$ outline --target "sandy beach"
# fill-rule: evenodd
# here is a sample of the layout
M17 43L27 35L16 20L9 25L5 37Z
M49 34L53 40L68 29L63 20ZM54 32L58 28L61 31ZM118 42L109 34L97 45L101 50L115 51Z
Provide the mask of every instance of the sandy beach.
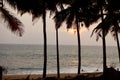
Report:
M75 80L76 77L82 76L83 78L83 76L87 78L92 78L99 77L103 74L101 72L97 72L95 73L83 73L79 75L78 75L74 73L63 73L60 75L60 79L58 80ZM37 74L34 74L30 75L5 75L3 76L3 80L41 80L42 76L42 75ZM47 79L45 80L57 80L57 77L56 79L57 75L58 74L47 74ZM29 76L29 79L26 78Z

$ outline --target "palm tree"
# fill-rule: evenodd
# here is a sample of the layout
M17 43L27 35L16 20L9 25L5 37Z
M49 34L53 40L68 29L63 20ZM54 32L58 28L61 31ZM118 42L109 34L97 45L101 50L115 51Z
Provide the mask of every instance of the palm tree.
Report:
M0 10L1 14L0 15L3 20L4 18L4 22L8 24L7 28L11 30L11 32L12 32L20 36L22 36L23 32L24 32L23 27L23 25L21 21L14 16L11 14L13 13L11 13L4 7L3 0L0 0Z
M120 32L120 29L118 21L119 19L118 20L119 16L118 14L113 14L115 15L111 14L113 15L109 14L107 15L106 16L104 20L104 23L101 22L96 28L97 30L95 31L99 33L98 34L101 36L100 32L102 31L102 26L106 27L105 28L105 37L107 35L109 31L110 31L112 35L117 42L118 50L118 54L120 50L119 45L118 33ZM99 36L98 37L99 39ZM119 57L119 59L120 59L120 58Z
M103 29L99 31L99 30L95 31L97 28L97 27L92 31L95 32L93 31L97 32L98 31L98 33L100 33L100 31L102 31L102 40L103 44L102 42L103 46L103 79L106 80L106 78L105 74L107 65L106 64L106 46L105 33L105 26L101 26L103 27L100 29ZM105 0L97 0L97 3L101 13L100 16L101 14L101 19L102 23L106 23L104 21L104 18L103 9L104 11L103 7L105 3ZM100 36L100 34L97 35ZM97 36L97 38L98 38L98 37Z
M87 0L75 0L71 1L71 2L67 8L57 13L54 18L55 19L56 27L59 28L64 21L66 21L67 27L67 29L74 27L75 24L75 27L77 30L78 48L78 74L80 74L81 64L81 46L80 39L80 35L79 31L80 27L79 23L80 23L84 22L87 27L94 22L98 20L98 16L97 15L99 12L97 9L96 10L94 5L93 7L92 0L91 1L91 2ZM80 25L83 26L83 24Z
M120 61L120 47L118 35L118 31L120 34L120 28L117 22L113 24L115 25L114 26L111 31L111 32L113 36L117 42L118 53L119 57L119 63Z
M65 0L56 0L52 1L46 0L35 0L37 1L31 0L23 0L25 1L17 0L6 0L12 7L16 9L16 7L18 11L22 14L26 13L27 12L31 13L33 16L33 20L42 16L43 22L43 28L44 42L44 63L43 67L44 65L43 70L43 78L47 77L46 76L47 62L47 42L46 27L46 10L50 10L51 14L57 10L56 5L58 6L59 5L62 9L62 3L67 3L70 1L68 0L63 1ZM59 61L58 60L59 59L58 55L59 57L58 53L57 53L57 62L59 67ZM58 52L59 52L58 49L57 47L57 52ZM58 70L58 74L59 76L59 72ZM29 5L28 3L29 1ZM26 5L27 3L27 7Z
M31 12L29 13L33 14L33 20L36 18L38 18L42 16L43 22L43 28L44 42L44 58L43 73L43 78L47 77L46 76L47 62L47 42L46 27L46 10L45 1L47 0L36 0L38 1L30 0L23 0L25 1L17 0L7 0L8 3L12 5L13 8L14 6L15 10L17 8L19 12L20 10L21 14L25 13L26 12ZM29 5L28 3L29 1Z
M78 39L78 47L79 61L79 68L77 69L80 69L80 60L81 62L80 57L80 48L81 50L80 45L80 40L79 29L78 20L76 16L76 12L73 11L75 11L73 7L72 9L73 6L71 4L71 6L66 9L65 9L60 12L58 12L54 18L55 18L56 28L59 28L64 21L64 20L68 20L67 21L66 25L67 23L67 27L71 27L73 24L72 23L73 21L76 25L77 23L77 27L78 31L77 29ZM80 73L80 70L78 70L78 73ZM77 21L74 21L74 17L76 20ZM70 19L67 19L68 18Z
M56 34L56 46L57 58L57 77L60 78L60 65L59 62L60 64L59 57L59 44L58 31L58 27L55 26ZM58 3L58 8L59 6L62 11L64 9L63 5L66 4L72 3L71 2L71 0L60 0ZM58 12L57 10L56 13Z
M120 15L120 11L119 13L120 8L119 4L120 4L119 2L115 2L115 1L108 0L108 8L107 8L109 15L111 15L113 18L114 19L110 21L112 25L111 24L112 30L111 31L114 38L116 39L117 43L118 50L119 58L119 63L120 61L120 48L118 36L118 32L120 32L119 30L120 26L119 28L120 17L119 19ZM113 24L114 27L112 27Z
M106 62L107 62L106 55L106 45L105 34L105 30L103 26L102 29L102 34L103 38L102 36L103 48L103 79L106 80L106 78L105 74L107 65ZM104 22L103 9L102 4L103 6L103 1L98 1L100 7L101 13L101 19L104 24Z
M58 33L58 29L56 27L56 45L57 57L57 77L60 78L60 71L59 58L59 42Z
M24 32L23 27L23 25L21 21L14 16L13 15L12 13L11 13L4 7L3 0L0 0L0 12L1 14L0 15L2 19L3 19L5 23L7 23L8 26L6 27L12 31L10 32L12 32L20 36L22 36L23 32ZM2 73L4 69L4 68L0 66L0 71L1 69L0 74L0 80L2 80Z
M119 19L120 15L119 10L120 8L119 3L114 1L108 0L107 3L108 1L107 9L106 7L107 14L102 14L107 16L104 18L106 19L102 19L102 22L92 31L95 32L98 34L97 37L98 39L99 37L99 36L103 35L102 33L101 35L101 31L105 31L104 32L104 36L101 37L105 37L108 33L110 31L115 39L117 40L117 44L119 56L119 62L120 60L120 49L118 36L118 32L120 32L120 28L119 25L120 17ZM106 57L105 59L106 55L106 51L102 52L104 53L104 57L103 61L104 59L103 64L104 64L103 67L104 68L103 71L104 72L103 75L105 75L106 70L105 72L106 68ZM103 50L106 50L104 43L103 46L104 44Z

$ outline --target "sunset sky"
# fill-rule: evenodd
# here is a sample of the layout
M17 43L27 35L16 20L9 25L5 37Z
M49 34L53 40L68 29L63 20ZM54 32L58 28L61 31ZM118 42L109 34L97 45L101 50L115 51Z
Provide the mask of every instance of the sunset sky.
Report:
M26 13L22 16L21 17L18 13L16 16L22 21L24 25L24 29L25 31L22 37L19 37L12 33L11 32L10 30L5 27L6 25L7 24L3 23L2 19L0 19L0 27L1 25L0 34L1 38L0 39L0 43L18 44L43 44L43 31L42 20L41 18L39 19L38 20L34 25L32 21L31 15ZM76 35L71 33L72 32L67 32L66 26L64 23L59 30L59 43L62 45L77 45L77 37ZM102 45L101 40L100 38L98 42L96 42L96 35L93 35L93 37L90 37L92 29L93 29L93 26L94 28L96 24L90 26L92 27L88 30L84 28L83 30L82 28L81 37L81 44L84 45ZM49 18L48 14L47 16L47 36L48 44L55 44L55 25L53 20ZM112 38L110 33L107 37L107 45L111 46L115 45L116 47L116 41L115 43L113 36Z

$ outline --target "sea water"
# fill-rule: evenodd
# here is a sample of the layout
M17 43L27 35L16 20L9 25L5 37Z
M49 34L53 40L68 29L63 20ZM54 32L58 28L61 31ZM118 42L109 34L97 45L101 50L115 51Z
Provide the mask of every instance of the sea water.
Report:
M43 45L33 45L15 44L0 44L0 65L5 67L7 71L8 72L4 74L6 75L23 74L42 74L43 72ZM102 46L81 46L81 72L91 72L102 71L103 67L103 55ZM60 72L63 73L77 73L78 65L78 49L77 45L60 45L59 48L60 66ZM54 45L48 45L47 54L47 74L51 73L55 73L56 75L57 71L56 46ZM115 46L107 46L107 66L112 66L116 68L120 68L119 60L118 55L117 47Z

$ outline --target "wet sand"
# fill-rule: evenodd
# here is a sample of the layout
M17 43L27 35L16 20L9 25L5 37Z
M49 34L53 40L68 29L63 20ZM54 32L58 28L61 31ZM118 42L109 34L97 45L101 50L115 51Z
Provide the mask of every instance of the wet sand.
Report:
M88 78L95 78L95 77L100 77L103 74L101 72L96 72L96 73L81 73L80 75L77 75L76 73L62 73L62 74L60 74L60 79L59 80L75 80L76 77L83 76ZM42 75L39 74L31 74L31 75L28 75L26 74L26 75L5 75L3 76L3 80L41 80L42 77ZM46 80L56 80L57 79L57 74L47 74L47 79ZM29 77L28 76L29 76ZM27 77L28 77L28 78ZM29 78L29 79L28 78ZM49 79L48 79L49 78Z

